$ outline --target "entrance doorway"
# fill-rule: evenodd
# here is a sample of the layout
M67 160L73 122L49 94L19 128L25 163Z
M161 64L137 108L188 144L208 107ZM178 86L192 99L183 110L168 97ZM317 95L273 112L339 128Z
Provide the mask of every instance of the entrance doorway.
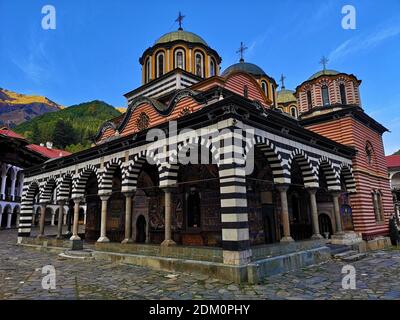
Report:
M319 214L318 221L319 219L319 227L321 235L325 237L326 234L330 234L328 236L329 239L333 233L332 224L329 215L322 213L323 214Z
M263 205L262 208L262 212L264 224L265 243L269 244L274 243L278 241L276 231L276 218L275 214L274 205L273 205L267 204L269 205Z
M141 215L137 218L136 225L136 242L139 243L145 243L146 241L146 221L143 215Z

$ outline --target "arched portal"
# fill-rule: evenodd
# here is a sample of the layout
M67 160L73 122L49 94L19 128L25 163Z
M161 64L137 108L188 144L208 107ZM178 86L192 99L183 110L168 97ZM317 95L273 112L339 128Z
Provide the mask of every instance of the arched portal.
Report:
M125 220L125 198L121 191L122 185L122 173L120 168L116 167L113 174L112 179L112 193L108 201L107 222L107 236L110 241L120 242L124 240Z
M246 177L247 197L250 243L253 245L268 243L274 243L279 241L281 232L278 222L278 217L276 211L276 195L274 189L274 182L273 171L265 154L262 150L262 148L257 146L254 150L253 160L253 170L251 174Z
M174 240L186 245L220 246L222 242L222 229L220 213L220 188L219 181L218 166L214 164L182 164L179 168L177 176L177 187L174 191L174 202L175 206L172 210L174 226L177 236Z
M133 199L133 216L134 226L132 234L134 239L137 239L137 226L136 222L140 215L145 217L147 221L146 226L146 241L159 244L164 240L164 192L159 187L159 176L158 167L155 165L151 165L146 162L141 164L136 181L136 191L135 196Z
M309 239L312 235L312 229L310 208L309 206L310 200L309 195L305 188L303 174L302 170L299 164L296 160L292 161L290 173L291 179L291 184L288 190L288 201L290 221L290 226L291 234L294 240L300 240Z
M86 208L87 218L85 230L85 241L92 242L97 241L100 236L101 218L101 201L98 195L98 181L97 176L93 171L88 177L86 183L84 191L86 204Z
M333 232L332 224L331 219L328 214L322 213L318 216L319 227L321 235L325 237L328 236L329 239L332 236Z
M2 215L1 224L1 228L6 228L7 226L8 219L8 215L13 211L11 211L11 207L10 205L6 205L3 210Z
M139 215L136 222L136 242L139 243L145 243L146 241L146 220L144 216L143 215Z

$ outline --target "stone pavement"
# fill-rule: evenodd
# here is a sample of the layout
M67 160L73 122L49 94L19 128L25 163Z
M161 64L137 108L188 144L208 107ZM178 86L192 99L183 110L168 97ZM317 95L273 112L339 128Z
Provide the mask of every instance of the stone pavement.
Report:
M104 261L86 261L62 258L55 254L15 245L17 230L0 230L0 299L169 299L400 299L400 250L389 250L370 253L365 259L352 263L356 270L356 290L344 290L341 285L343 276L341 272L344 262L332 261L321 265L309 267L299 271L266 278L260 285L238 285L206 277L167 272L157 271L135 266L111 263ZM56 290L43 290L41 284L43 275L41 268L46 265L54 265L56 272Z

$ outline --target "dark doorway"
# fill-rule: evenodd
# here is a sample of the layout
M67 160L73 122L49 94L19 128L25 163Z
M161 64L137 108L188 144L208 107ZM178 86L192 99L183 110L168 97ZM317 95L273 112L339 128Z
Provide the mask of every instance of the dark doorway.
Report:
M274 205L263 205L262 208L263 219L264 223L264 227L265 243L269 244L277 242L276 225L276 219L275 214Z
M141 215L137 218L136 227L136 242L139 243L145 243L146 241L146 221L143 215Z
M319 222L319 227L321 235L325 237L326 233L329 233L329 237L328 235L329 239L333 233L331 220L329 216L327 214L321 213L318 218Z
M96 175L93 172L88 179L85 192L86 194L86 200L87 210L86 208L87 216L87 222L85 230L85 240L91 242L96 241L100 236L101 214L101 203L100 198L98 195L98 184Z
M200 227L200 196L198 190L194 189L191 189L188 195L187 201L186 204L186 209L188 222L187 223L188 228L196 228Z

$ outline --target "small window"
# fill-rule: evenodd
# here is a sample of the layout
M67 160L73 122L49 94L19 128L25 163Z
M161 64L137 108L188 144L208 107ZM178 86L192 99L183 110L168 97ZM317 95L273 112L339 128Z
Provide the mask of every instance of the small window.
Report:
M372 165L373 163L373 150L372 145L368 140L365 147L366 158L368 163L368 164Z
M311 92L309 89L307 92L307 99L308 109L310 110L312 107L312 97Z
M163 54L162 52L157 54L157 77L159 77L163 75L164 73L164 52Z
M323 87L322 85L321 91L322 89L322 93L323 105L325 106L330 104L329 97L329 91L327 86L325 84Z
M344 84L340 84L339 89L340 87L340 91L341 101L343 105L346 105L347 104L346 97L346 93L345 86Z
M375 219L377 222L380 222L384 221L384 212L383 207L382 196L380 191L376 191L372 192L373 207L374 211Z
M297 118L297 111L296 107L291 107L290 112L291 112L291 116Z
M248 98L248 87L246 84L243 88L243 96L246 98Z
M204 62L203 55L199 52L195 54L195 73L197 76L204 77L204 74L203 70L204 66Z
M151 79L151 61L149 57L146 61L145 68L145 81L146 83L150 81Z
M174 68L186 69L185 68L185 58L184 51L181 49L179 49L175 51Z
M216 74L215 62L213 58L211 58L210 61L210 77L215 76Z
M266 81L262 81L261 83L262 89L267 98L269 98L268 89L268 85Z

